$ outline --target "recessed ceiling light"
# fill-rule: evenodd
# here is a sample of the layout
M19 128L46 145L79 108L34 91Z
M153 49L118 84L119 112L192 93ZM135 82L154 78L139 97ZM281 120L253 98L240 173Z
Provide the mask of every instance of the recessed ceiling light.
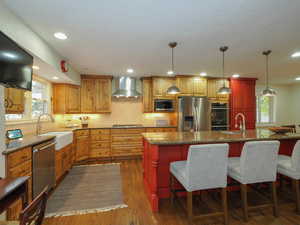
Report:
M36 70L37 70L41 69L39 67L34 65L34 66L31 67Z
M296 52L292 54L291 57L294 58L300 57L300 52Z
M202 72L201 71L200 76L207 76L207 73L206 72Z
M129 68L128 70L127 68L127 73L133 73L135 71L133 69Z
M233 74L232 77L235 78L239 78L241 76L238 74Z
M58 39L62 40L66 40L68 38L66 34L61 32L57 32L53 34L55 35L54 36Z
M170 71L167 72L168 75L173 75L174 73L174 72L170 70Z
M299 77L295 78L296 81L300 81L300 75Z
M55 79L53 80L58 80L60 78L56 76L55 76L51 78Z

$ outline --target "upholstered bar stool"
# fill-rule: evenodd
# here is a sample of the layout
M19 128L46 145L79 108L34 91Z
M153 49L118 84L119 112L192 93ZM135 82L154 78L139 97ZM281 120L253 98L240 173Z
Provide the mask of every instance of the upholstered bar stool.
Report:
M283 155L279 155L278 158L278 173L288 177L292 179L293 188L295 193L296 209L297 213L300 214L300 195L299 190L300 170L300 141L297 141L296 145L294 147L291 157Z
M232 178L237 181L241 184L241 193L243 212L245 221L248 221L248 209L254 209L268 207L273 206L274 217L278 217L278 206L276 188L276 180L277 168L278 154L280 142L278 141L253 141L245 143L242 150L241 157L233 157L229 158L228 165L228 175ZM271 182L272 186L272 196L273 200L272 204L268 204L257 206L249 207L247 201L247 184L262 183L265 182Z
M182 161L172 162L170 165L170 186L172 202L174 202L175 195L179 190L174 190L174 177L181 183L187 192L187 212L190 225L194 219L199 219L204 217L217 216L223 216L226 224L228 224L227 193L227 177L228 155L229 144L212 144L210 145L193 145L189 147L188 156L186 161ZM192 195L193 191L197 191L211 189L217 189L217 187L221 189L223 212L220 212L195 216L193 213L193 202Z

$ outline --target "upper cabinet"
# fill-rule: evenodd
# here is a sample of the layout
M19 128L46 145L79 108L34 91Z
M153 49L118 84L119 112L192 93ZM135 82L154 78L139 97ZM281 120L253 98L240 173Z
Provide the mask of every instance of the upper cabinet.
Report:
M225 86L228 87L229 87L229 81L226 79L214 78L210 78L212 79L208 79L207 88L207 94L208 98L212 100L213 101L228 101L229 99L229 95L225 94L218 94L218 90L222 87L223 87L225 81Z
M179 76L177 77L176 78L176 82L177 86L180 90L180 94L178 95L195 96L207 96L207 79L205 78L196 77L192 76Z
M145 113L149 113L153 112L152 91L152 78L147 77L142 79L142 86L143 104L143 112Z
M25 91L21 89L9 88L5 88L5 106L6 114L20 114L24 113L25 97L24 95Z
M53 113L55 114L76 113L80 113L80 86L68 84L53 84Z
M174 98L174 95L168 95L167 93L167 89L171 86L176 84L176 82L175 78L165 77L153 77L152 80L152 85L153 91L152 89L153 95L153 97L163 97Z
M82 77L81 84L81 113L110 113L111 111L111 81L112 77L108 76L98 76L90 75L92 76L87 75L83 75Z

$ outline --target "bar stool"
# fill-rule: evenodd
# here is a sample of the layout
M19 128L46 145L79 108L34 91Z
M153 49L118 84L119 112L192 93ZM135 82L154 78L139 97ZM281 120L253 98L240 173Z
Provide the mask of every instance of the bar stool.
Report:
M228 224L227 192L227 177L228 155L229 144L212 144L210 145L193 145L189 147L187 161L182 161L172 162L170 165L170 186L172 203L174 202L175 194L180 190L174 190L174 177L181 183L187 192L187 214L189 223L191 224L193 220L205 217L218 216L223 216L226 225ZM216 189L221 187L222 202L223 212L212 213L204 215L199 215L197 216L193 215L193 191L197 191L211 189Z
M277 163L280 141L253 141L245 143L242 150L241 157L233 157L229 158L228 162L229 166L228 171L228 175L232 178L237 181L241 184L241 194L243 210L244 218L245 221L248 221L248 209L254 209L268 207L273 206L274 217L278 217L278 208L276 188L276 179ZM272 182L272 193L273 203L257 206L248 207L247 198L247 184L262 183L265 182Z
M295 145L291 157L283 155L279 155L278 158L278 173L288 177L292 179L293 188L295 193L296 209L297 213L300 214L300 196L299 189L300 169L300 141L298 140Z

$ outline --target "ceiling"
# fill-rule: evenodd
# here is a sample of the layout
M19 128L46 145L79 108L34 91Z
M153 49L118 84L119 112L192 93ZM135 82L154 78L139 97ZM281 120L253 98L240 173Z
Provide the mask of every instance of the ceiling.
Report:
M300 1L264 0L211 0L207 1L191 0L187 1L177 0L101 0L78 1L70 0L50 0L46 1L36 0L19 1L15 0L4 0L8 7L73 65L80 73L120 75L126 73L126 68L134 68L136 76L153 75L165 75L170 68L170 50L167 44L171 41L177 41L178 45L175 50L175 71L179 74L198 74L203 71L212 76L221 76L221 54L218 48L223 45L228 45L229 49L226 53L226 75L229 76L236 72L245 77L258 77L260 82L264 82L265 58L261 54L263 50L269 49L273 51L270 57L271 77L271 83L291 83L298 74L300 77L300 58L294 60L289 56L300 48L300 31L299 27L300 15ZM65 32L69 37L65 42L54 38L53 33L58 31Z

